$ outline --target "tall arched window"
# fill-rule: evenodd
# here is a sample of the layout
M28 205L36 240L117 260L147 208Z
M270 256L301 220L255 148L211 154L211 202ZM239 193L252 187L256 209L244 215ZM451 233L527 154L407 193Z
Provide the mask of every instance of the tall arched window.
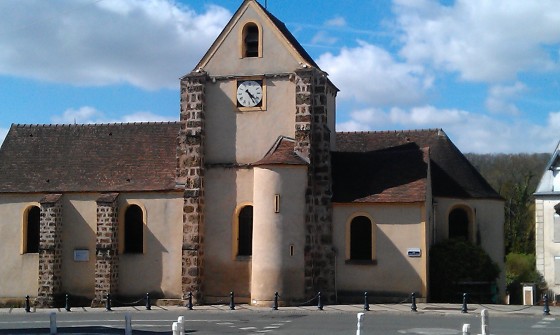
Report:
M126 210L125 214L124 233L124 247L123 249L125 253L143 253L143 241L144 219L144 214L141 208L137 205L130 205Z
M449 230L449 239L456 239L469 240L469 218L468 214L466 210L462 208L455 208L450 212L448 220Z
M370 219L364 216L358 216L353 218L350 224L350 260L372 260L373 258L372 252L373 246L372 235L372 223Z
M253 225L253 206L244 206L240 211L238 217L238 241L237 256L251 256L252 254Z
M256 24L251 22L246 24L243 28L242 39L242 57L259 57L261 48L261 38L259 28Z
M23 253L38 253L39 249L40 233L40 208L37 206L30 206L25 212L24 217L24 232L23 249Z

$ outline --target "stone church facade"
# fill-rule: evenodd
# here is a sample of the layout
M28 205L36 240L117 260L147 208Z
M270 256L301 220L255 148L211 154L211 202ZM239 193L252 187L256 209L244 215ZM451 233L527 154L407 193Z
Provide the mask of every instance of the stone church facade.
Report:
M157 298L183 301L191 292L196 303L218 303L227 301L231 291L238 301L268 306L278 291L281 305L300 304L321 293L326 302L346 302L362 297L367 290L372 298L400 300L414 291L422 299L429 298L429 246L448 238L459 237L479 243L503 269L503 201L474 169L441 129L385 132L336 133L335 125L337 88L280 21L254 0L245 0L194 70L181 78L180 115L178 122L81 125L12 125L0 152L0 241L3 266L0 272L0 297L7 301L31 295L38 306L52 306L59 295L69 294L102 306L108 293L123 297L142 297L147 291ZM498 281L503 295L504 276Z

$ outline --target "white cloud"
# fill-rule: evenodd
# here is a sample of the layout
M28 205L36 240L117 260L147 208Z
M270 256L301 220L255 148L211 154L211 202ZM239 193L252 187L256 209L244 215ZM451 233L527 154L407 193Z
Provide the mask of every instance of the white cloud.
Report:
M3 142L9 130L8 128L1 128L0 126L0 147Z
M338 40L339 39L330 35L325 31L322 30L317 32L314 36L311 41L312 44L317 45L331 45L335 44Z
M550 50L557 50L560 43L560 7L556 0L522 1L498 0L494 1L480 0L456 0L453 5L449 6L426 0L396 0L394 7L398 24L402 32L403 47L399 53L410 62L417 64L431 64L437 68L459 73L462 79L474 81L495 82L514 79L518 73L525 71L558 69L558 58Z
M73 123L86 124L96 123L104 117L103 113L92 107L88 106L84 106L77 109L73 109L71 108L66 110L60 115L56 115L51 117L52 122L56 124L69 124Z
M341 16L337 16L325 22L326 27L327 26L334 27L343 27L347 25L347 24L346 20L342 17Z
M93 107L89 106L84 106L77 109L69 108L60 115L56 115L51 118L52 122L58 124L70 124L74 123L81 124L108 123L133 122L148 122L171 121L176 121L176 119L171 119L167 116L163 116L152 113L151 112L141 111L123 115L118 118L112 118L107 116L104 112L100 111Z
M491 87L489 91L489 95L485 102L486 107L490 112L495 113L501 113L513 115L519 115L520 113L518 107L510 100L515 100L518 96L527 90L527 88L522 82L517 82L512 85L508 86L496 85Z
M358 110L350 113L350 119L336 125L338 131L351 131L413 129L442 128L462 152L491 153L539 152L552 152L558 140L557 135L560 131L560 111L549 113L547 121L544 125L534 124L524 120L514 121L501 119L457 109L439 109L433 106L421 106L407 109L393 108L387 110L377 109L370 109Z
M385 106L394 104L407 105L418 102L423 100L425 90L430 88L432 84L430 76L426 75L421 67L398 62L385 50L376 46L362 41L358 41L359 45L355 48L343 48L337 56L330 53L324 54L317 60L322 69L329 73L331 80L341 88L339 99L355 99L360 102L368 103L374 106Z
M0 74L10 75L78 85L101 85L127 83L143 88L154 89L165 87L176 88L179 75L190 72L232 15L227 10L216 6L208 6L205 13L198 13L171 0L129 0L107 1L65 0L54 1L32 0L0 1Z

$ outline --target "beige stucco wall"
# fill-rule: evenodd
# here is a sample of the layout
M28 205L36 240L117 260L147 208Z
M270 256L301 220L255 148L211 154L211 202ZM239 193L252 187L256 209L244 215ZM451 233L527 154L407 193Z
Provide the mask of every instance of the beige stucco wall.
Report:
M230 291L234 291L236 297L248 303L250 295L250 274L251 262L250 258L236 258L234 253L233 228L235 213L240 207L253 204L253 169L217 168L210 168L205 171L205 207L204 214L205 218L204 231L205 264L204 277L205 302L227 301Z
M336 267L336 286L338 291L362 292L367 291L373 295L381 293L385 295L406 297L412 292L418 292L424 297L426 293L426 273L427 269L425 208L423 204L396 205L386 204L343 205L335 204L333 212L334 244L337 250ZM352 218L359 215L364 215L370 217L377 228L375 244L377 264L347 264L345 251L349 240L347 226ZM423 256L416 258L407 256L407 248L420 248Z
M33 297L37 295L38 287L38 253L21 254L22 231L23 223L22 219L25 209L29 206L34 205L39 206L38 202L42 197L42 195L3 195L0 199L0 212L2 216L0 220L0 243L2 246L2 251L0 254L0 264L2 264L2 270L0 273L0 297L5 298L22 298L26 295Z
M232 29L225 37L216 51L204 66L204 70L212 75L249 75L284 72L296 70L299 66L299 63L292 52L291 53L277 32L269 27L269 21L265 19L261 21L261 17L259 17L253 8L249 6L247 11L241 14L243 17L234 25ZM255 22L260 26L263 33L262 38L262 58L241 58L241 31L247 22Z
M504 236L503 232L504 226L504 200L480 199L464 199L442 198L435 198L435 214L436 238L434 243L442 241L448 238L448 218L450 211L457 207L467 208L471 211L474 221L473 227L474 231L472 243L476 241L478 235L480 238L481 246L500 267L501 273L498 282L499 292L502 297L505 295L505 276L504 253Z
M209 164L230 162L241 163L253 163L263 158L279 136L295 137L295 84L286 77L282 78L266 78L267 94L266 111L252 111L240 112L236 110L236 94L237 84L236 80L215 81L217 83L208 82L206 90L207 98L207 108L205 116L206 141L205 146L205 162Z
M119 293L125 295L141 296L147 292L163 294L166 298L181 298L181 261L183 228L182 227L183 203L182 191L171 193L122 193L119 197L119 210L122 214L127 205L135 204L143 208L146 217L144 233L144 254L120 254L119 259Z
M181 268L176 264L181 264L182 226L182 192L152 193L120 194L119 201L120 212L124 211L127 203L135 203L143 208L147 217L145 233L145 253L141 255L121 255L119 265L119 293L127 295L142 295L148 292L159 292L170 298L181 297ZM87 297L93 299L95 280L96 207L96 199L101 195L96 193L72 193L62 195L62 292ZM33 296L37 295L38 263L38 254L20 254L22 235L22 218L25 208L33 204L37 205L43 195L3 195L0 199L0 212L4 214L0 228L0 241L5 247L1 257L4 270L0 274L0 297L19 297L27 295ZM77 249L89 251L89 261L74 261L74 252Z
M307 166L264 166L254 168L254 217L251 296L252 304L259 305L267 305L273 300L274 292L279 292L282 302L302 301L304 294L304 259L305 237L305 194L307 183ZM279 205L278 212L275 211L275 195L279 195Z

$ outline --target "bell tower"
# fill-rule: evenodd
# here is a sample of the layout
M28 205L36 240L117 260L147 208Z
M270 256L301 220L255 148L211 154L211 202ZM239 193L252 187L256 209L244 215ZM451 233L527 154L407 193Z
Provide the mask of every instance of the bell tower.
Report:
M331 134L334 130L336 88L282 23L255 0L245 0L194 70L181 79L181 128L177 149L177 185L184 189L183 240L183 294L196 293L196 298L204 302L223 301L233 291L237 301L266 306L272 302L275 292L279 292L283 304L294 304L307 300L320 291L325 299L334 298L334 257L332 251L332 221L330 167Z

